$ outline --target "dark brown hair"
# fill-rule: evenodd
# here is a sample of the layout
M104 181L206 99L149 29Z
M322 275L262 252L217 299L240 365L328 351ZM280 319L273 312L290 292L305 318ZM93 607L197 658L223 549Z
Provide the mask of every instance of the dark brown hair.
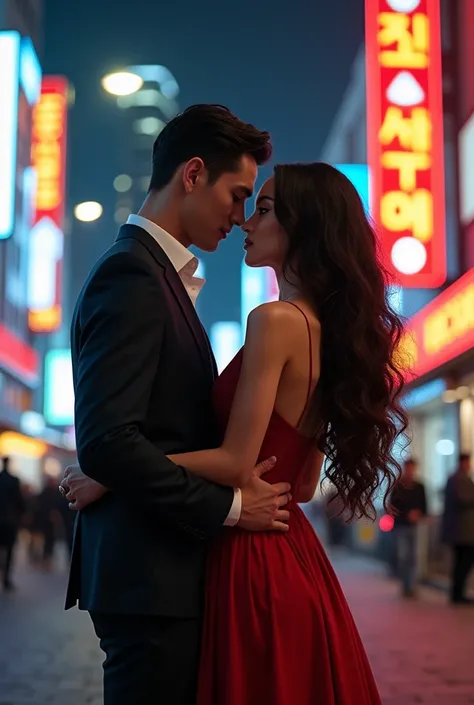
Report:
M209 171L210 184L216 181L222 173L237 170L242 155L247 154L252 156L258 165L264 164L271 157L272 151L269 133L244 122L231 113L229 109L223 106L214 104L200 104L191 106L171 120L157 137L153 146L152 173L149 190L160 190L168 184L179 166L194 157L200 157Z
M289 237L289 247L283 274L290 283L297 285L302 294L314 307L321 325L321 377L311 400L306 422L307 430L327 458L326 475L336 488L337 495L351 516L375 517L374 498L382 488L386 509L391 490L402 469L392 453L395 440L407 427L407 418L399 402L404 377L397 365L395 353L403 332L402 322L388 304L386 289L388 279L378 257L376 236L367 218L360 197L351 182L337 169L324 163L280 165L275 168L275 215Z

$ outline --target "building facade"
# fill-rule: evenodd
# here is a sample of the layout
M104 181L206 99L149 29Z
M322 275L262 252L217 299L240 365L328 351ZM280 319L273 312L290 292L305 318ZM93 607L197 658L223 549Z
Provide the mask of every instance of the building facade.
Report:
M70 444L63 442L63 434L47 428L39 409L35 408L37 397L43 383L43 356L35 327L31 325L31 270L38 254L44 265L43 248L35 253L32 248L32 229L34 222L38 189L38 170L33 162L34 116L42 93L42 76L39 54L41 43L41 21L42 3L37 0L1 0L0 5L0 93L2 97L2 108L0 116L0 140L2 159L0 163L0 456L9 455L12 459L12 466L24 482L40 488L45 467L52 467L55 457L69 452ZM50 159L44 166L51 176L52 163Z
M445 222L440 229L445 239L446 276L443 284L434 288L401 288L401 312L407 320L406 346L409 353L411 371L407 371L408 386L404 401L410 416L409 434L411 442L408 452L419 461L421 476L427 488L430 511L437 517L443 510L443 493L447 478L456 468L459 452L474 454L474 168L474 4L468 0L454 2L443 0L439 3L441 31L442 81L442 119L444 138L444 192ZM368 140L377 140L380 135L370 133L367 118L367 81L371 79L371 71L367 68L365 47L361 47L353 66L351 80L321 154L321 160L331 163L368 163ZM424 532L422 558L423 571L427 572L439 570L443 560L438 538L438 521L431 529ZM430 6L421 0L417 11L422 14ZM376 3L368 1L367 6L375 7Z

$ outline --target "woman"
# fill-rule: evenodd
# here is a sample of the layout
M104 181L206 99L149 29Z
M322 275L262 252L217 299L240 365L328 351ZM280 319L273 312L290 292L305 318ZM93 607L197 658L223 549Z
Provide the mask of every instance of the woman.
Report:
M318 485L323 455L327 458L326 474L333 484L344 509L357 516L374 516L374 497L382 486L387 497L400 470L391 453L395 438L407 423L398 401L403 379L392 358L403 328L386 301L384 272L377 258L376 239L355 188L339 171L324 163L280 165L258 194L256 211L244 226L247 265L273 267L280 283L280 301L261 305L249 315L245 345L215 383L215 408L225 436L220 448L169 456L172 460L207 479L240 488L247 482L257 461L276 455L277 463L265 478L270 482L291 482L290 530L281 536L273 533L250 534L237 529L225 530L210 553L197 705L375 705L381 703L369 664L341 588L316 535L297 503L310 502Z

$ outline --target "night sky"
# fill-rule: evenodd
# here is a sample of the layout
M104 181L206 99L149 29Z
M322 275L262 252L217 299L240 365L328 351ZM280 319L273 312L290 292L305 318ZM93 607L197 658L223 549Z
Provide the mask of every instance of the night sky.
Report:
M275 147L275 161L308 161L317 159L350 76L351 65L363 37L363 0L254 0L251 4L180 0L170 3L158 0L81 0L77 2L46 0L45 27L42 61L44 72L66 74L76 89L76 103L70 114L69 199L71 204L84 200L100 200L111 214L114 201L112 179L121 171L119 143L121 113L112 100L104 94L100 85L101 75L125 65L144 63L165 64L174 75L180 87L179 103L181 108L196 102L218 102L228 106L241 117L272 133ZM104 218L102 227L115 229L112 218ZM110 232L99 236L106 238L105 247L114 235Z

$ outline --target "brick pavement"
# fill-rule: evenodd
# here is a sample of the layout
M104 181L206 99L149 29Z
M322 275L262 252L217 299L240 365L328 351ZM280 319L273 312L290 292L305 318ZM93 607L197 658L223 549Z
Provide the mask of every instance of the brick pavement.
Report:
M444 593L430 589L422 589L418 601L405 601L400 598L398 587L386 578L385 572L374 563L351 559L338 559L335 564L361 634L380 689L383 705L412 705L416 703L427 705L468 705L474 702L474 607L452 607L447 604L447 597Z
M405 602L400 599L396 588L375 564L345 557L334 561L356 619L379 685L384 705L468 705L474 701L474 608L451 608L447 606L445 595L426 589L418 602ZM75 610L66 613L62 610L65 575L59 568L52 574L35 573L20 566L16 576L19 590L13 595L0 595L0 705L101 705L101 654L87 616Z

